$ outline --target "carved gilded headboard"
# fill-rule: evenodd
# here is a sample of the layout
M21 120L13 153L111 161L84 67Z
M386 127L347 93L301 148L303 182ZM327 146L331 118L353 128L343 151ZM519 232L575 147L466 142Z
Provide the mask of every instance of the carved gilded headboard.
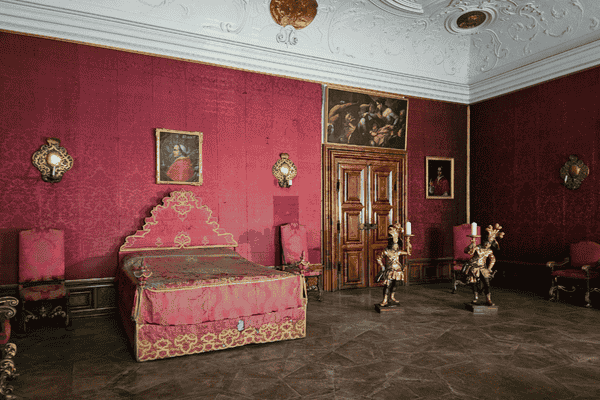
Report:
M134 234L126 237L125 242L120 248L120 252L169 249L219 247L234 247L238 245L232 234L224 232L212 216L212 212L192 191L172 191L169 196L162 199L162 205L158 205L152 209L150 217L146 218L143 227Z

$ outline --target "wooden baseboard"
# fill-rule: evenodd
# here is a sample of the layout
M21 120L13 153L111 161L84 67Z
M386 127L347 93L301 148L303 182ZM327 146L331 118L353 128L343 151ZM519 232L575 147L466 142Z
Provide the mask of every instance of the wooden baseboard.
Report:
M116 314L117 308L117 298L114 277L98 278L74 280L67 280L66 285L70 295L69 302L72 318L82 318ZM18 284L11 285L0 285L0 296L9 296L18 297Z
M70 306L72 318L89 317L112 314L116 313L117 307L117 298L114 278L110 277L67 281L67 287L70 293Z

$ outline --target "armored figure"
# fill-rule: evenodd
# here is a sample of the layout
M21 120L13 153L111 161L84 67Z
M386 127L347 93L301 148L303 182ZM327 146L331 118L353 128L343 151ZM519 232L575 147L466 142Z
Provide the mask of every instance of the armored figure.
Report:
M388 306L390 300L394 303L399 303L395 296L394 290L397 283L404 282L405 278L405 267L402 263L401 256L406 255L411 255L412 247L410 243L410 237L407 237L407 242L406 251L402 250L399 244L399 236L404 233L404 228L397 223L388 227L389 240L388 247L381 253L377 259L377 263L382 268L377 279L378 282L383 279L384 289L384 300L378 305L382 307Z
M494 275L492 269L496 261L493 250L500 248L496 239L504 237L504 232L499 232L502 228L499 224L495 224L495 226L489 225L486 229L488 236L486 241L477 246L475 237L472 237L471 242L464 252L472 256L470 260L463 266L463 273L466 275L467 283L472 285L474 298L472 304L478 304L478 297L479 291L486 295L486 303L489 307L495 304L491 301L490 282Z

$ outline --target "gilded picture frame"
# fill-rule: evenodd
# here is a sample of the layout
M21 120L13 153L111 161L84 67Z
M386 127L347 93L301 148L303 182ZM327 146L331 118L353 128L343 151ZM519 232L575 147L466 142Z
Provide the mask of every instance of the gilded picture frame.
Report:
M426 199L454 199L454 158L426 156L425 185Z
M341 144L345 145L375 147L391 149L406 150L407 142L408 99L400 95L360 89L353 89L342 86L326 86L324 106L324 142L328 144Z
M202 148L203 136L202 132L192 132L158 128L155 130L156 140L156 184L164 184L203 185L202 168Z

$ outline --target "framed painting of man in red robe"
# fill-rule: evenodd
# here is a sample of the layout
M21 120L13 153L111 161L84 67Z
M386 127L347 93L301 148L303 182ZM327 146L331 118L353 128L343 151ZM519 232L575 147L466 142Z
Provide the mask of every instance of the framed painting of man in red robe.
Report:
M426 157L426 199L454 199L454 158L434 157Z
M339 144L376 147L402 150L406 150L407 132L408 100L402 96L367 90L347 90L343 87L328 86L326 92L324 127L325 142L329 144Z
M202 185L203 181L202 176L202 148L203 136L201 132L195 132L179 131L160 128L156 130L156 141L157 163L156 178L157 184L175 184Z

